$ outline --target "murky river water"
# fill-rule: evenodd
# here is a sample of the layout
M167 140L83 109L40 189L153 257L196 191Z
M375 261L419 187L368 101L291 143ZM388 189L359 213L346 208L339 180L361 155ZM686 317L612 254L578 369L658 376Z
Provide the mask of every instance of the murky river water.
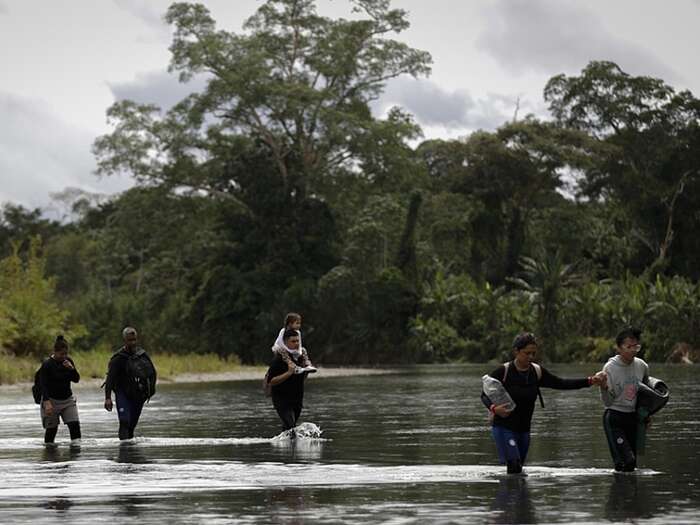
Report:
M700 523L700 386L697 377L700 367L652 366L652 375L665 379L671 389L672 401L656 418L648 436L647 455L641 458L641 469L636 475L613 475L602 427L602 410L596 389L562 392L543 389L546 409L536 408L526 478L509 478L496 463L495 451L479 399L480 377L490 366L420 367L396 375L323 378L323 371L308 381L303 420L321 428L321 438L275 439L280 426L268 399L260 392L259 381L163 386L145 410L134 442L120 445L116 437L116 417L101 407L101 391L91 387L77 390L84 438L80 447L69 447L67 429L61 426L56 449L45 449L37 410L28 391L0 391L0 523L331 523L601 523L631 521L637 523ZM571 377L596 371L593 367L555 365L550 368L560 376Z

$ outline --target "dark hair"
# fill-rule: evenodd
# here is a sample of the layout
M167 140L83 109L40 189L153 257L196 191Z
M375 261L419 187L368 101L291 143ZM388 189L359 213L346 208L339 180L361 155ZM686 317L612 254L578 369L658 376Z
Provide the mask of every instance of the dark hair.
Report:
M616 336L615 340L616 342L616 346L620 347L626 338L633 338L640 342L642 331L635 327L631 326L627 326L620 330Z
M68 344L63 335L57 335L55 340L54 343L54 350L68 350Z
M291 329L286 329L283 335L283 341L287 341L288 339L292 337L299 336L299 332L297 330Z
M294 321L299 320L297 321L301 321L302 318L300 314L293 312L291 312L286 315L284 325L285 329Z
M531 344L537 345L536 337L533 333L529 332L522 332L514 338L512 346L514 350L521 350Z

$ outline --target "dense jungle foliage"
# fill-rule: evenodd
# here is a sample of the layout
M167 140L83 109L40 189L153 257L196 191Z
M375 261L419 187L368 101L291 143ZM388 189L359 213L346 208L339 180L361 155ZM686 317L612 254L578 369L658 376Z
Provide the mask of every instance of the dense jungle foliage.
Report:
M379 117L369 110L388 80L402 75L427 76L432 57L393 38L409 26L406 12L392 9L388 0L355 0L355 19L330 19L317 14L313 0L268 0L237 34L219 30L207 9L200 4L174 3L165 16L174 29L170 67L184 83L195 77L206 79L206 88L165 109L122 99L107 110L113 130L93 143L100 177L127 172L139 182L132 189L107 199L70 189L57 197L71 207L71 220L54 223L37 211L6 202L0 213L0 348L16 355L43 354L57 332L64 332L78 350L117 345L122 326L136 325L148 349L166 352L214 353L254 364L269 359L270 346L288 310L302 313L304 342L316 362L342 364L412 363L501 359L517 331L536 331L546 361L604 360L618 327L630 323L641 326L646 360L664 360L675 350L700 346L700 100L655 78L629 75L612 62L592 62L576 76L556 75L543 87L551 118L526 117L456 140L425 140L411 115L398 107Z

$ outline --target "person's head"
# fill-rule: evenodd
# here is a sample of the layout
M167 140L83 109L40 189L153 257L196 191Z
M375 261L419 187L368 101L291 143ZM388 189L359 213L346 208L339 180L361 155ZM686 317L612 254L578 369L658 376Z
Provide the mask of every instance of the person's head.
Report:
M132 327L128 326L123 329L122 334L125 346L130 349L135 347L137 342L138 336L136 329Z
M291 312L286 315L285 320L285 329L291 329L298 330L301 328L302 318L300 314Z
M615 339L617 352L625 362L632 362L634 358L641 348L641 329L630 326L624 328L618 332Z
M297 330L291 329L286 329L283 335L283 341L286 347L291 350L295 350L299 348L300 340L299 334Z
M512 345L515 361L522 366L529 365L535 358L537 352L538 346L536 338L534 334L530 332L522 332L515 337Z
M60 362L64 361L67 357L69 348L68 344L63 335L58 335L54 341L52 357L56 360Z

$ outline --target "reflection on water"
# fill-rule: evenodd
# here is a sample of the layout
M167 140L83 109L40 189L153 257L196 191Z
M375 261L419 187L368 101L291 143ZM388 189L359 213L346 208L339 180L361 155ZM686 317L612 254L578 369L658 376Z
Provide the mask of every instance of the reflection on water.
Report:
M70 500L59 498L54 499L50 500L46 503L46 508L49 509L59 511L65 511L69 509L73 504Z
M616 521L633 519L638 518L645 518L653 516L656 504L649 490L648 483L639 483L639 477L635 475L623 474L614 474L609 486L609 493L605 508L605 517L611 521Z
M536 523L534 508L531 500L526 478L521 476L513 476L500 480L497 492L493 502L492 508L496 513L493 523L505 523L509 524L516 523Z
M53 523L57 517L72 523L92 523L108 518L116 523L338 523L468 522L473 523L602 523L626 521L695 523L700 506L700 422L696 418L696 400L700 398L696 367L654 367L655 376L664 377L674 396L666 409L657 416L648 436L647 455L641 459L642 470L633 475L613 475L601 422L602 407L594 389L570 392L547 391L547 409L536 408L526 477L508 477L499 465L478 397L483 366L421 367L398 375L324 379L320 376L309 380L303 422L294 434L278 434L278 420L267 398L260 395L257 382L164 386L146 409L134 440L120 443L115 436L115 415L104 412L100 392L86 388L78 392L84 438L77 448L60 438L56 447L46 447L29 392L0 392L4 418L0 433L0 510L2 523ZM589 372L588 367L555 367L558 375L574 376Z
M115 462L130 464L144 464L148 463L148 458L147 460L145 449L137 443L130 440L127 440L118 444L118 455Z
M43 445L42 454L42 460L49 462L64 462L76 460L80 455L81 449L79 445L71 445L67 447L59 447L55 445Z

